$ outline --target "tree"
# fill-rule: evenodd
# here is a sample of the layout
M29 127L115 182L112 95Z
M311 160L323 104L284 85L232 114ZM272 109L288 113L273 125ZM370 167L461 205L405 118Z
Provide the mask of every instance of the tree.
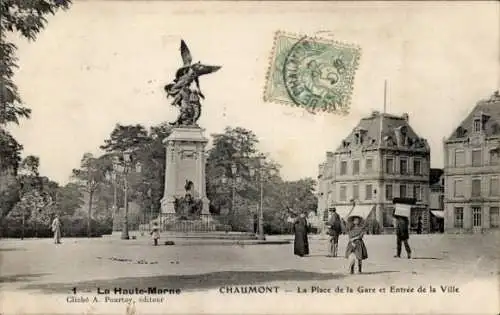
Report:
M102 159L95 158L91 153L85 153L81 161L79 169L73 169L73 177L88 194L89 195L88 212L88 220L87 227L88 237L91 237L91 225L93 200L94 194L99 187L99 185L105 181L105 171L108 163L103 163Z
M77 184L73 183L69 183L64 186L59 188L58 188L57 192L56 203L57 212L62 216L66 215L70 216L74 214L76 210L82 207L84 203L83 200L83 195L81 191L81 187Z
M39 158L31 155L24 158L20 164L19 173L17 177L18 188L17 193L19 197L18 201L8 215L9 219L14 220L10 223L17 223L21 224L22 232L21 237L24 237L24 230L26 221L30 225L34 227L33 230L37 237L39 227L47 228L50 223L50 220L55 211L55 201L57 193L58 184L46 177L39 175Z
M171 128L166 122L150 127L149 133L143 125L123 125L117 124L111 133L110 137L104 141L104 144L100 148L106 151L108 155L113 155L120 154L126 151L133 152L136 162L140 162L142 166L141 173L134 176L130 176L129 188L130 198L140 204L142 210L152 210L157 214L160 210L160 201L163 196L164 186L164 175L166 164L166 157L165 146L162 141L171 134Z
M213 142L212 148L208 151L208 155L206 168L207 190L207 196L211 202L212 207L211 212L220 213L221 208L235 209L232 205L232 185L224 184L222 180L225 177L230 180L235 181L232 177L232 165L236 165L237 173L241 180L240 182L232 182L231 184L237 185L237 191L245 189L250 181L249 163L251 158L257 154L256 146L259 142L256 136L252 131L239 127L233 128L227 127L222 134L212 134Z
M30 118L31 109L23 105L16 85L13 80L14 70L18 67L16 54L17 46L7 39L9 34L20 33L21 36L30 40L35 40L36 36L47 24L47 16L54 13L59 9L68 9L72 0L1 0L0 5L0 176L4 176L4 170L12 170L15 175L20 161L20 153L22 146L2 127L9 123L19 124L20 118ZM1 219L10 212L17 194L13 193L16 188L12 185L8 185L7 188L0 187Z
M11 169L14 173L18 171L17 170L21 161L21 153L23 146L17 142L13 136L3 128L0 125L0 172Z
M209 151L206 169L207 179L207 196L211 202L211 213L220 214L222 209L229 209L228 214L231 219L232 228L238 230L247 230L253 216L252 212L256 212L260 202L260 177L264 180L263 184L267 187L270 180L274 180L277 175L280 166L258 151L256 147L258 143L257 137L252 131L239 127L232 128L228 126L222 134L213 134L213 146ZM232 165L236 166L236 173L233 177ZM234 186L235 196L233 201L233 184ZM223 178L229 178L225 184Z
M23 173L28 175L30 176L37 177L40 175L38 170L40 166L40 158L37 156L31 155L27 155L29 156L25 157L21 164L21 169Z
M135 151L141 148L141 146L150 141L147 130L143 126L139 124L135 125L124 125L116 124L116 125L111 134L109 139L105 139L104 142L105 144L99 147L109 153L119 153L123 152L127 150Z
M29 118L31 110L23 105L16 86L12 79L14 75L14 69L17 68L17 58L15 54L17 47L7 39L7 34L18 33L23 37L29 40L35 40L37 35L47 24L47 15L53 15L58 9L68 9L72 0L2 0L0 3L0 109L0 125L4 125L11 122L18 124L20 118Z

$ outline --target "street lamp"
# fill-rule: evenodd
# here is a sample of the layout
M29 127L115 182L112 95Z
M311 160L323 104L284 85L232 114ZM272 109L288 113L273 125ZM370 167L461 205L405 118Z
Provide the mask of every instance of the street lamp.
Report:
M242 180L241 179L237 174L238 169L236 163L233 162L230 168L231 172L231 176L232 177L228 178L225 173L222 174L221 181L223 184L227 184L229 180L232 189L231 208L232 217L236 216L235 215L236 207L234 206L235 202L236 192L236 184L240 182Z
M258 239L261 240L265 240L264 227L263 203L264 180L263 167L265 157L263 156L259 156L257 162L258 160L257 170L251 166L249 170L250 175L252 178L256 175L256 171L257 171L260 184L260 194L259 217L259 230Z
M115 158L115 170L121 174L123 179L124 193L124 215L123 226L122 230L121 239L125 240L129 240L128 225L128 212L129 208L128 197L128 190L129 186L128 179L128 174L132 171L132 167L135 166L135 172L141 172L141 164L136 162L134 166L132 152L128 151L123 152L123 158L121 162L119 158Z

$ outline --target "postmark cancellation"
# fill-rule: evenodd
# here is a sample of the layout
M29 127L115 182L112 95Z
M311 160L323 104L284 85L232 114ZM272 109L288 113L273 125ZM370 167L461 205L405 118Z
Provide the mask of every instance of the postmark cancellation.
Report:
M358 67L361 51L358 46L320 37L294 34L280 31L275 33L274 42L269 64L264 91L264 101L284 104L301 107L312 113L323 112L330 112L344 115L349 113L350 103L353 87L355 73Z

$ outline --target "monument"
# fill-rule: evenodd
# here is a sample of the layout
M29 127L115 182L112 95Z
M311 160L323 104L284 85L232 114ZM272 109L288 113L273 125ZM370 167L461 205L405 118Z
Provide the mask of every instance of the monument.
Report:
M204 135L204 130L198 126L197 122L201 114L201 99L205 98L200 89L199 76L215 72L221 68L220 66L210 66L204 65L199 62L193 64L191 54L185 42L182 39L180 48L183 66L177 70L173 83L167 84L164 88L168 98L173 97L172 105L178 107L180 112L175 122L170 123L173 127L170 136L163 140L166 146L166 167L164 196L161 201L162 216L167 220L182 220L199 221L202 217L210 219L209 210L209 201L206 195L206 183L205 172L206 156L205 147L208 142Z

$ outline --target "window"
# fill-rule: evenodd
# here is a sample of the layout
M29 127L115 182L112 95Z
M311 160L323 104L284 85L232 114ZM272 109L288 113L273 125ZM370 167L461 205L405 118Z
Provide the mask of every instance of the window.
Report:
M472 207L473 225L473 227L480 227L482 226L482 222L481 209L480 207Z
M404 184L400 184L400 187L399 185L400 190L399 197L402 198L406 198L407 196L407 186Z
M473 197L477 197L481 196L481 179L477 178L476 179L472 179L472 183L471 196Z
M414 175L421 175L422 173L421 161L419 160L414 160L413 165L413 171Z
M365 187L365 200L371 200L372 198L373 188L371 184L367 184Z
M345 185L341 185L343 186L340 186L340 200L342 201L346 201L347 199L347 187Z
M366 163L365 167L367 172L368 172L372 171L373 167L373 159L369 158L371 159L367 159L366 162Z
M465 154L463 150L456 150L455 153L455 167L460 167L465 165Z
M353 175L358 175L360 170L360 161L358 160L354 160L353 163Z
M440 208L438 209L444 209L444 197L445 196L441 195L439 197L439 206Z
M464 196L463 187L463 180L459 179L461 180L455 180L454 183L454 197L462 197Z
M341 161L341 166L340 175L346 175L347 173L347 161Z
M499 178L497 177L492 177L490 180L490 192L489 190L490 196L498 196L500 195Z
M500 224L499 219L499 207L490 207L490 227L493 228L498 228Z
M386 200L387 200L391 201L393 198L393 188L391 184L386 184L386 188L385 192Z
M360 144L361 140L360 142L360 134L358 133L353 134L355 135L355 144Z
M421 201L422 200L421 193L421 189L420 185L414 185L413 188L413 196L417 201Z
M454 227L457 228L463 228L463 207L455 207L454 210Z
M356 184L354 184L353 187L353 199L355 200L359 200L359 186Z
M391 174L394 172L394 162L393 158L388 158L386 159L385 172Z
M407 159L400 159L400 173L403 174L408 174L408 163Z
M473 129L474 127L474 132L480 132L481 130L481 121L480 119L476 119L474 120L474 124Z
M500 155L499 151L492 149L489 154L490 165L496 165L500 164Z
M476 150L472 150L472 166L481 166L482 164L482 151L479 149L474 149Z

